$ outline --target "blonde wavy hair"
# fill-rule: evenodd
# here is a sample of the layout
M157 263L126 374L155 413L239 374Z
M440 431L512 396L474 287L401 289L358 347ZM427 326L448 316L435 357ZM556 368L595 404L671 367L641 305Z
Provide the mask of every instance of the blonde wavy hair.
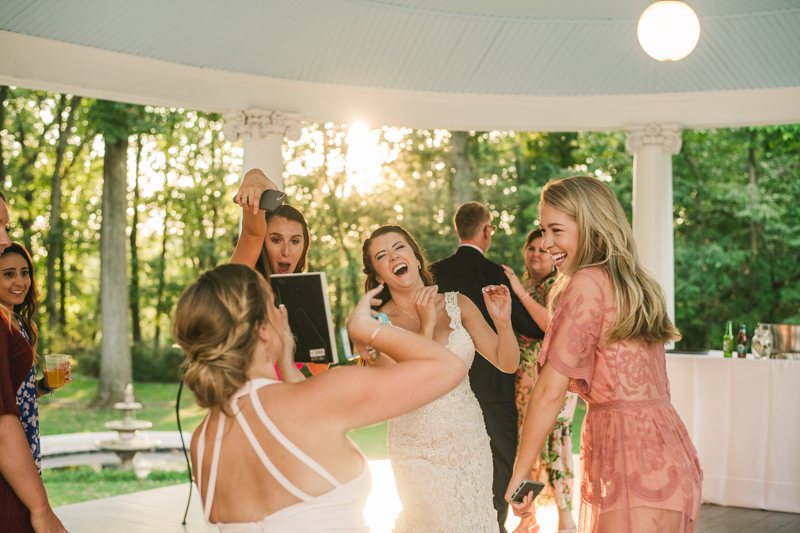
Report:
M680 340L681 334L668 318L665 294L656 280L640 265L633 233L623 209L614 193L607 184L588 176L574 176L556 181L551 181L543 188L539 209L546 204L560 211L576 220L579 232L578 249L567 270L561 273L550 294L550 309L552 314L571 276L583 269L596 266L603 266L610 276L614 290L616 310L616 316L606 342L611 343L625 339L638 339L650 344L663 343Z
M248 370L252 362L257 339L257 329L268 320L267 306L273 301L272 291L262 275L247 266L229 263L202 274L198 280L184 291L178 302L172 328L173 337L184 351L185 383L193 393L199 406L207 408L217 408L230 416L229 402L232 395L246 383Z

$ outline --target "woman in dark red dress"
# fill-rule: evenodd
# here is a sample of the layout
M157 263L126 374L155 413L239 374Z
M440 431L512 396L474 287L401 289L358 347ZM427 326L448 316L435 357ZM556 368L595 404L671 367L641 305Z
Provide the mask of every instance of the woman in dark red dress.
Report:
M32 349L21 333L10 325L9 318L10 311L4 308L0 311L0 530L10 532L61 533L66 531L50 506L45 490L20 420L16 397L16 392L29 373L33 362ZM7 231L10 220L5 195L0 191L0 253L11 244Z

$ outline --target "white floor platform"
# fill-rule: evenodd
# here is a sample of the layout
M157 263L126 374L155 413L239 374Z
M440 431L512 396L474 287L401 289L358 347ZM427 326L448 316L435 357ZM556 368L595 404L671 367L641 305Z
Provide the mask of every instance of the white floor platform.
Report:
M70 533L193 533L215 533L219 529L205 525L199 498L194 490L186 527L181 524L188 494L189 483L168 487L60 507L54 509ZM696 533L797 533L800 529L800 515L709 505L702 505ZM401 507L395 488L393 474L388 460L380 461L370 461L370 468L373 478L373 489L365 511L365 517L372 533L390 533ZM555 506L537 508L537 517L543 533L554 532L557 526L557 510ZM519 520L511 515L506 524L509 531L513 531ZM576 467L579 458L575 456ZM577 510L573 514L577 520Z
M118 533L209 533L218 531L217 527L210 527L205 524L197 490L193 491L191 504L186 526L181 524L186 505L189 488L189 483L64 506L54 509L70 533L104 533L111 531ZM402 508L396 491L393 474L388 460L369 461L373 482L373 489L364 514L372 533L390 533L397 516ZM538 508L537 515L543 531L556 530L557 514L555 506ZM512 514L506 522L510 532L519 521ZM576 464L579 457L575 456Z

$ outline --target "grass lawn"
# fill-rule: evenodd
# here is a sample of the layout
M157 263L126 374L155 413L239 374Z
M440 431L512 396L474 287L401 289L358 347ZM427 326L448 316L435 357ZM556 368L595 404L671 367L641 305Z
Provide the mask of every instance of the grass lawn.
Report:
M108 431L104 426L105 422L122 418L122 412L112 409L91 409L90 404L96 393L97 379L73 375L73 383L57 391L55 397L47 396L39 399L40 419L40 430L42 435L84 432ZM135 398L143 404L143 409L137 412L137 417L153 423L153 431L178 431L175 413L176 397L178 388L178 384L148 383L135 384ZM181 419L184 431L193 431L200 423L205 415L205 410L197 407L190 391L184 390L182 397Z
M133 471L121 471L109 468L98 471L88 466L80 466L61 469L50 469L44 470L42 475L48 495L49 502L53 507L119 495L177 484L188 482L186 471L178 472L153 471L144 479L138 479Z
M57 392L55 397L47 396L39 399L40 419L40 430L42 435L84 432L107 431L104 426L105 422L122 418L122 413L113 409L91 409L90 404L96 393L97 379L79 376L74 376L71 384ZM153 422L153 431L178 431L175 410L178 384L160 383L140 383L135 385L136 400L143 404L143 409L137 412L137 418ZM370 459L387 459L385 444L387 425L383 424L353 431L349 434ZM204 418L206 410L197 406L190 391L184 388L181 401L181 419L184 431L193 432Z
M583 400L579 398L571 426L572 432L572 440L573 454L577 454L580 453L580 440L582 424L587 411L587 407Z
M58 506L186 482L186 473L153 471L147 479L140 480L131 472L122 472L112 469L103 469L99 472L89 467L84 466L57 470L44 470L43 477L52 506ZM56 397L46 396L39 400L41 435L84 432L105 431L104 422L123 418L121 413L113 409L91 409L90 404L96 393L97 379L75 375L70 385L56 392ZM138 383L135 387L136 400L143 404L143 409L137 413L138 418L152 422L155 431L177 431L175 411L178 384ZM386 444L387 426L385 422L372 427L351 431L349 435L371 460L388 458ZM184 390L181 403L181 419L184 431L193 432L202 421L207 410L197 407L190 391ZM581 425L586 412L586 405L579 401L572 426L573 432L573 451L578 454Z

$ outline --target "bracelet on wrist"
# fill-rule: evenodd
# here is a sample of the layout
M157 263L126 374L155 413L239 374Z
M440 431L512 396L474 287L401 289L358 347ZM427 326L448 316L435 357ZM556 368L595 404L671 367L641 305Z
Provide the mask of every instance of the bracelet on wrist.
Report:
M520 302L521 302L526 298L530 296L530 293L527 293L526 291L525 295L520 298Z
M49 394L53 395L55 389L52 389L44 383L46 378L42 378L36 382L36 388L41 394L43 396L49 393Z
M376 361L380 358L381 353L372 346L375 339L379 330L386 325L382 322L373 332L368 343L366 347L368 363L372 363Z

